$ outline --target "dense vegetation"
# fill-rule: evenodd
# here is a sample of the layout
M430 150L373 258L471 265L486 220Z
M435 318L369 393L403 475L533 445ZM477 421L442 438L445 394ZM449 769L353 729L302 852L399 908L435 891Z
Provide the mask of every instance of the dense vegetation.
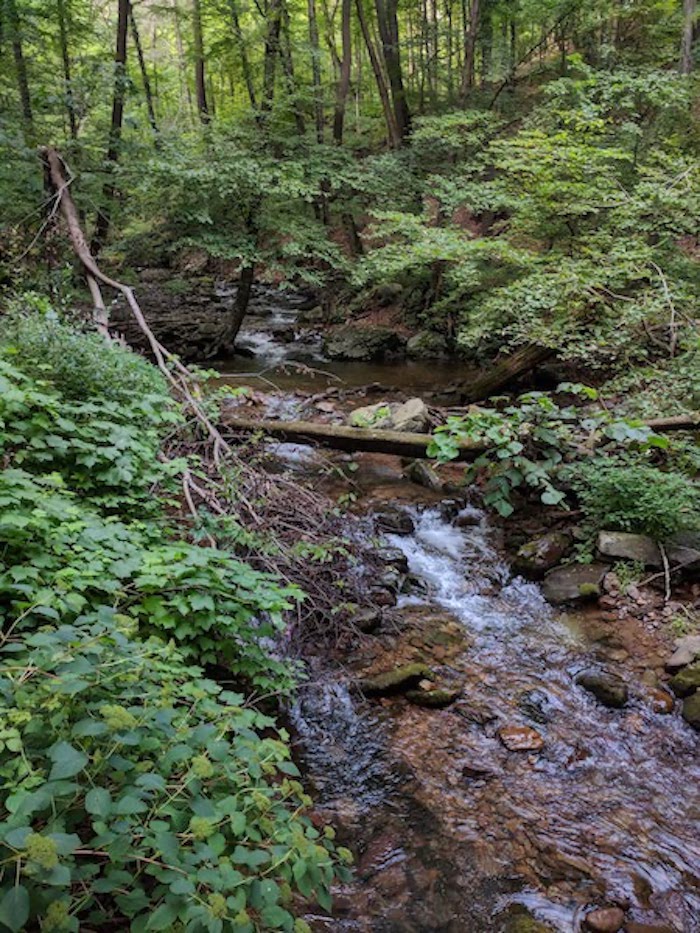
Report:
M478 368L523 350L569 379L558 392L496 398L449 418L434 436L431 454L448 461L462 438L486 438L492 447L469 470L488 504L506 518L522 503L580 508L585 529L642 532L660 540L700 525L697 445L689 434L663 436L643 424L648 417L685 415L700 409L697 320L700 290L700 46L696 0L421 0L322 0L171 0L0 0L0 630L0 928L255 931L305 929L304 904L330 908L330 886L352 856L314 825L284 731L259 697L290 693L300 673L279 648L289 613L305 598L300 588L246 560L280 543L220 523L219 547L211 547L212 514L184 517L183 476L202 467L190 446L197 429L157 368L85 328L86 290L58 220L58 191L46 188L40 147L55 146L66 160L67 182L95 257L124 281L137 282L144 267L207 271L240 283L225 337L234 342L256 280L306 287L318 297L325 324L361 323L391 300L396 322ZM292 529L289 561L330 564L334 552ZM332 566L329 591L339 613L349 598ZM233 470L225 480L235 498L237 477Z

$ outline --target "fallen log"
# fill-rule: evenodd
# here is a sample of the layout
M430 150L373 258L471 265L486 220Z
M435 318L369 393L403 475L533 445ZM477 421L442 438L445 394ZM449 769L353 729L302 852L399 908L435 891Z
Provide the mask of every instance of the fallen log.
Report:
M306 444L316 444L347 452L375 452L410 458L427 458L426 448L432 439L431 435L378 429L362 429L340 425L319 424L310 422L296 421L288 422L225 416L224 427L233 431L261 432L286 442ZM481 441L466 440L460 443L457 460L472 460L485 451L486 445Z
M482 401L497 393L510 383L516 380L555 355L555 351L550 348L533 345L529 345L519 349L510 355L496 362L483 374L470 383L460 385L458 394L463 403L469 403Z
M228 415L224 415L223 427L233 431L260 432L285 442L322 446L346 452L371 452L388 454L415 459L428 458L426 450L432 439L431 435L379 429L362 429L340 425L298 421L259 420ZM673 431L700 429L700 411L686 415L648 420L644 424L656 432L663 433ZM459 454L455 459L459 461L474 460L490 446L482 440L466 440L459 442Z

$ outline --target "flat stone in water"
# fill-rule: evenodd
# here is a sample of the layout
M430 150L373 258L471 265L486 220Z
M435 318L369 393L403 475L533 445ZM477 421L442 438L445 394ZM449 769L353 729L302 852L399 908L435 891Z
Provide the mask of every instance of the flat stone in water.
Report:
M419 663L413 663L364 678L358 684L361 691L368 696L374 696L389 695L402 692L418 684L420 680L428 676L431 672L426 665Z
M623 926L625 919L625 915L621 908L615 907L601 908L592 911L586 915L585 920L586 929L599 933L617 933Z
M628 689L626 684L617 676L603 672L593 671L585 671L577 676L576 683L595 696L598 701L603 705L610 708L623 708L628 701Z
M556 568L546 574L543 584L543 592L546 599L551 602L557 604L585 599L596 598L600 593L600 587L603 578L608 569L607 565L599 563L584 565L570 565Z
M544 746L544 740L540 733L530 727L513 725L501 727L498 731L498 736L503 745L510 751L540 751Z

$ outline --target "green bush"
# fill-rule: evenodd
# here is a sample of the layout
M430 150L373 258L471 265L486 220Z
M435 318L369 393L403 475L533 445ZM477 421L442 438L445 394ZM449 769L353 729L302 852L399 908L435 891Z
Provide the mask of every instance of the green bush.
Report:
M604 528L616 531L646 534L657 540L663 540L680 531L700 528L700 491L695 483L682 474L664 471L650 465L624 461L609 462L597 458L592 463L577 467L573 483L578 495L586 519L596 530Z
M0 318L0 346L5 357L12 355L14 364L32 378L47 380L68 400L103 400L131 405L135 401L157 396L162 398L168 394L164 379L157 369L140 356L116 344L108 344L98 333L82 331L69 322L61 320L45 301L31 293L15 301L12 312ZM37 313L37 304L43 313Z
M5 641L0 672L0 860L0 923L14 932L40 923L43 930L77 930L81 921L93 928L127 928L133 931L182 929L207 931L304 930L306 925L293 919L291 901L295 893L329 907L329 885L350 853L334 849L331 829L320 835L304 814L311 802L302 790L284 733L276 732L274 720L244 706L242 696L223 690L162 643L135 641L133 619L102 606L70 624L40 630L22 640Z

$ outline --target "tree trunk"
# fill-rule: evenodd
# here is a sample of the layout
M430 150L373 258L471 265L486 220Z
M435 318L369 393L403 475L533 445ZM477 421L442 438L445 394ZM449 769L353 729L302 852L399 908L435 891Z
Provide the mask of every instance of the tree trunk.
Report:
M376 83L386 122L389 143L392 148L398 148L401 144L401 138L391 105L389 94L379 58L370 32L363 5L363 0L356 0L356 7L361 30Z
M693 59L693 49L695 36L697 16L697 0L683 0L683 27L680 62L680 72L687 75L692 73L694 64Z
M178 4L178 0L173 0L173 5L175 32L178 54L178 69L181 86L185 93L190 124L194 123L193 106L191 91L187 73L184 46L180 21L180 12Z
M159 130L156 118L152 92L139 34L133 8L130 2L129 9L130 24L133 42L137 52L137 56L139 65L147 108L149 122L153 131L156 143L158 145Z
M57 0L57 5L60 47L63 66L66 109L68 116L71 138L76 141L78 133L78 127L71 81L71 67L68 43L68 28L66 10L66 0Z
M375 0L382 47L391 94L394 114L399 137L402 143L408 140L411 130L411 118L404 87L401 67L398 24L397 19L397 0Z
M317 142L322 145L324 134L324 106L321 82L320 49L318 25L315 0L307 0L308 21L311 56L313 92L313 100L316 134Z
M255 277L255 267L254 263L247 263L242 266L239 276L239 281L228 333L227 334L228 340L233 347L248 309L249 304Z
M195 62L195 82L197 105L200 119L203 124L209 123L210 117L206 88L205 69L204 44L200 0L193 0L192 10L193 39Z
M267 29L265 43L263 73L263 98L261 104L260 113L264 123L272 109L274 100L276 65L279 52L281 21L281 0L271 0L267 9Z
M519 349L509 356L494 364L489 370L469 384L460 387L460 397L463 402L477 402L490 397L506 386L524 375L554 355L555 351L551 349L535 345L529 345Z
M341 17L342 51L342 58L340 66L340 73L337 88L333 132L334 140L338 145L342 145L346 105L350 82L352 57L351 38L351 20L352 0L342 0Z
M257 105L254 85L251 68L240 24L237 4L236 0L229 0L229 8L231 15L234 39L239 52L244 80L252 109L257 111Z
M26 65L23 48L21 26L15 0L5 0L8 30L12 46L15 66L15 73L23 118L25 126L25 134L31 137L33 133L33 112Z
M480 14L481 0L471 0L471 4L469 14L469 25L465 41L464 66L461 95L463 103L465 101L471 88L474 86L475 76L475 65L476 43L480 25Z
M97 257L105 241L110 228L112 203L116 192L114 180L114 171L118 161L121 141L126 83L126 68L127 32L129 0L118 0L118 15L114 63L114 82L111 120L108 144L105 161L105 171L107 176L102 193L102 205L98 212L90 249L93 256Z

